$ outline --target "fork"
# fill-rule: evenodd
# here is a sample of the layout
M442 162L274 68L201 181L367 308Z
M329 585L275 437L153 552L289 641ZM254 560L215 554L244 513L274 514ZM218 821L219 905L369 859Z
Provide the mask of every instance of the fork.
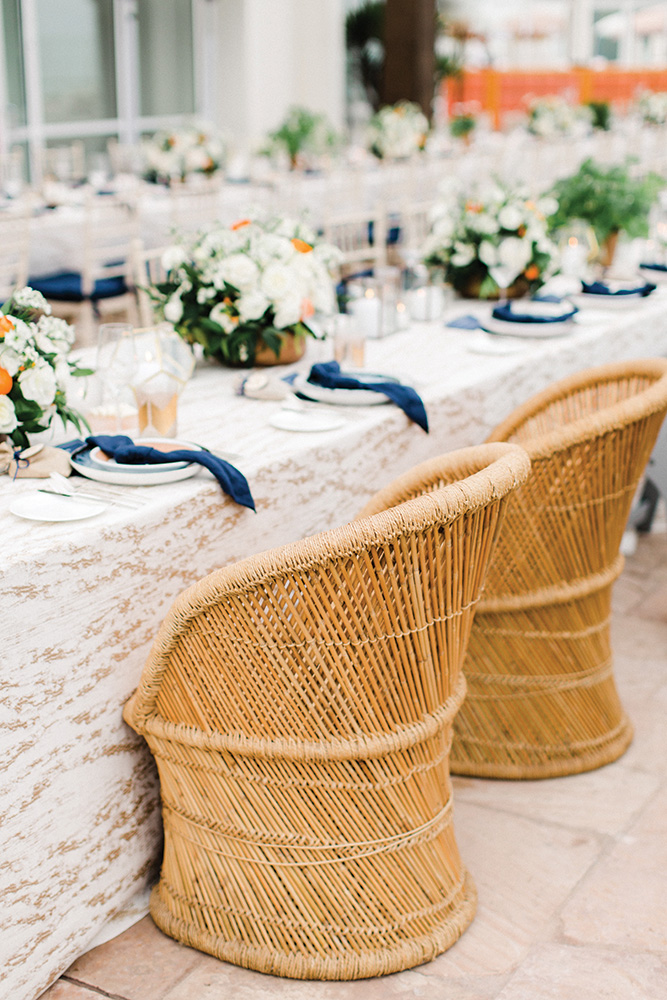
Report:
M107 487L86 487L82 489L72 486L67 479L56 472L50 474L49 483L40 489L44 492L49 492L68 497L97 500L131 508L137 509L147 503L145 499L126 495L120 495L115 491Z

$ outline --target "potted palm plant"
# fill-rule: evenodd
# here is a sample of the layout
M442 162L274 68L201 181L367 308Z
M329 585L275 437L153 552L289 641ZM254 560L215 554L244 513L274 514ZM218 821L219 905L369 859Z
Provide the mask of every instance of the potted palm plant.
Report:
M590 224L600 246L600 263L608 267L612 262L619 233L623 232L630 238L647 237L649 212L664 184L663 179L653 173L639 178L631 172L631 161L611 166L604 166L589 158L581 164L577 172L556 182L551 193L558 203L558 209L549 219L551 230L558 230L576 219Z

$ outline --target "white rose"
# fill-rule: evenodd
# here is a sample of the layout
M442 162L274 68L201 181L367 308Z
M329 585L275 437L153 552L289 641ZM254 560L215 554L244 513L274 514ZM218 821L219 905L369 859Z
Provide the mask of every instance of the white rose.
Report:
M288 294L294 283L294 279L293 274L289 268L279 263L273 263L268 266L262 275L261 284L262 291L273 301L281 299Z
M226 282L241 291L247 291L255 285L258 279L259 273L257 266L248 256L242 253L230 255L226 260L221 262L220 271Z
M163 268L167 271L171 271L180 267L187 260L187 255L183 246L175 245L168 248L163 254L161 260Z
M241 320L245 321L260 319L270 304L269 300L261 291L257 290L248 293L239 297L236 304Z
M8 434L13 432L17 428L18 423L13 402L5 395L0 396L0 433Z
M466 225L480 234L491 235L499 231L499 223L492 216L486 213L481 213L477 215L468 215L466 219Z
M54 370L47 363L26 369L19 376L19 384L24 398L35 402L42 407L50 406L54 401L56 390L56 379Z
M181 320L183 313L183 304L179 294L176 291L166 302L163 309L164 318L171 323L176 323Z
M530 261L532 254L532 247L529 241L515 237L510 236L502 240L498 248L498 256L500 265L511 271L513 278L522 273Z
M0 346L0 367L6 370L11 377L15 376L18 371L22 360L20 355L11 348L4 346Z
M497 249L489 240L483 240L478 249L478 256L481 261L489 267L494 266L498 263L498 256Z
M498 215L498 221L501 227L510 231L517 230L521 225L523 221L523 214L518 207L511 205L505 205L500 211Z
M475 249L471 245L458 242L454 244L454 252L450 259L451 265L457 268L462 268L467 266L476 258Z
M548 217L554 214L558 208L558 202L554 197L546 196L539 199L537 203L537 209L543 216Z
M292 293L286 296L274 304L275 312L274 324L276 328L282 329L293 325L300 321L302 308L302 297Z

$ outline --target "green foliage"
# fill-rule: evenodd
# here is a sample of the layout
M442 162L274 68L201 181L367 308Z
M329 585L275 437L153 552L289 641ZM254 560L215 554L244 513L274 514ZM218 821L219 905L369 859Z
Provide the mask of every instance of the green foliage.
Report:
M590 224L601 243L612 233L622 230L631 238L648 236L648 218L650 210L664 184L662 179L653 173L641 178L634 178L630 171L631 160L624 165L602 166L590 158L583 162L576 173L557 182L551 192L558 202L558 209L549 219L550 229L555 230L574 220L582 220Z
M609 103L605 101L589 101L586 106L591 110L593 128L603 130L609 130L611 126L611 109Z
M303 107L295 106L290 108L286 117L280 127L269 135L271 146L282 148L288 155L293 164L299 155L305 153L319 155L331 150L338 144L338 138L324 114L313 112Z
M451 135L456 138L463 138L473 131L476 125L476 120L473 115L463 114L452 118L449 126Z

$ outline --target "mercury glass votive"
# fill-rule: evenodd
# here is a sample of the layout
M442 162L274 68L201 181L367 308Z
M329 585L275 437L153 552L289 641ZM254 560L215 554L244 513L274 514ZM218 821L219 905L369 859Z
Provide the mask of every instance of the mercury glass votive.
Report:
M136 330L134 335L137 364L132 381L132 388L136 398L140 436L174 437L177 433L177 419L178 399L194 369L195 359L190 347L166 323L155 327Z

